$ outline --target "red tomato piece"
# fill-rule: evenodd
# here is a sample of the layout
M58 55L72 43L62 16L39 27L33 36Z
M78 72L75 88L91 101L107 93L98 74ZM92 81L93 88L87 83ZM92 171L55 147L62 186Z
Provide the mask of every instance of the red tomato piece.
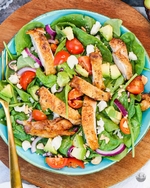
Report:
M120 122L120 130L125 134L130 134L130 130L128 126L127 118L125 117L123 117Z
M71 167L75 168L79 166L79 167L84 168L85 168L84 162L75 158L68 158L67 166L70 167Z
M23 73L20 78L20 85L22 86L23 90L26 90L28 85L29 85L36 76L36 73L31 71L27 71Z
M126 88L127 90L128 91L133 94L139 94L143 92L144 90L144 85L142 80L142 76L138 76L134 78L131 82Z
M71 90L70 90L68 94L68 100L71 100L76 99L82 96L84 94L75 88Z
M92 66L91 65L89 56L80 56L78 59L79 63L82 67L83 68L88 72L89 72L89 75L92 75Z
M75 109L81 108L83 104L83 101L81 100L75 99L73 100L68 100L68 102L69 106Z
M67 51L63 50L62 50L58 52L54 58L54 65L56 66L63 63L67 61L67 60L70 55Z
M32 111L32 116L34 120L39 121L48 119L47 118L47 117L41 110L35 109Z
M66 166L68 161L68 158L56 158L46 157L46 159L45 160L48 165L52 168L56 169L60 169Z
M72 54L79 54L83 52L84 50L84 48L81 42L76 38L75 38L71 40L67 40L66 43L66 47L68 51Z

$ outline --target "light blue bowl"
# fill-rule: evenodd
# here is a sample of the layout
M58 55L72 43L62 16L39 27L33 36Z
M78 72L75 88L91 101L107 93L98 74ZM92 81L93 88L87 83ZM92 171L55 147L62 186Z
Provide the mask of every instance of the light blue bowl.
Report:
M25 160L33 165L38 167L44 170L56 173L67 175L82 175L94 173L105 169L114 164L116 162L107 159L103 159L101 163L97 165L87 164L86 165L84 169L78 168L70 168L66 167L60 170L51 169L45 162L43 157L39 155L35 154L33 154L29 151L25 151L21 148L17 146L17 152L19 156ZM88 11L82 10L71 9L68 9L64 10L60 10L49 12L36 18L35 20L42 22L44 24L49 24L60 17L69 14L76 13L91 16L102 24L109 18L100 14ZM135 144L139 143L144 136L148 130L150 121L150 109L143 113L143 117L140 134L139 135L137 139ZM0 134L3 140L7 143L8 143L7 139L8 141L7 129L5 125L0 124ZM150 90L150 75L148 71L143 71L143 73L148 79L149 80L145 87L145 92L149 92ZM12 53L15 53L14 41L14 37L9 43L8 46ZM150 69L149 58L146 52L145 53L145 67ZM122 26L121 28L121 32L124 33L129 31L128 29ZM0 63L0 71L2 67ZM3 75L0 75L0 79L1 77Z

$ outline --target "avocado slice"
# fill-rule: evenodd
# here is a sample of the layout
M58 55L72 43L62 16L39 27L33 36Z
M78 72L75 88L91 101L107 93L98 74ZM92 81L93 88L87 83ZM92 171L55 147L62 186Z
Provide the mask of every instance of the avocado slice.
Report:
M72 152L71 153L72 156L80 160L84 160L86 153L86 149L83 147L81 147L77 148L79 147L74 147Z
M29 94L30 93L34 100L38 101L38 95L36 93L39 88L39 86L35 85L31 87L28 89Z
M101 65L102 69L102 74L104 78L109 77L110 77L110 63L105 63Z
M122 116L121 112L120 112L116 110L115 109L113 106L110 106L105 109L105 110L107 114L112 121L117 124L119 123L122 117Z
M11 85L9 84L8 84L5 86L4 87L0 92L0 94L4 96L4 97L11 98L13 97L13 90Z
M107 41L110 41L113 37L113 27L112 26L108 24L109 25L106 25L100 28L100 32Z
M45 153L46 152L50 152L54 154L57 154L57 152L53 146L52 145L52 138L49 138L44 148Z
M118 68L117 65L113 64L115 65L111 65L110 68L110 72L112 80L113 79L117 79L121 74L121 73Z
M89 74L84 68L83 69L81 65L77 64L76 67L76 72L81 75L85 77L88 77Z

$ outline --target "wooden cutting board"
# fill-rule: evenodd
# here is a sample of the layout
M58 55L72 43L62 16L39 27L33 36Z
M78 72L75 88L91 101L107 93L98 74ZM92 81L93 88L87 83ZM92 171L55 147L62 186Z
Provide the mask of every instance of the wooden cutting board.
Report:
M133 32L137 36L144 46L150 56L150 25L148 21L139 13L136 10L124 3L119 0L81 0L83 1L75 0L37 0L33 0L22 7L15 12L6 19L0 26L0 52L3 48L3 41L8 42L16 33L22 26L34 18L40 15L50 11L59 9L70 8L83 9L93 11L107 16L111 18L119 18L123 20L123 25ZM81 176L68 176L51 173L40 169L34 166L19 158L19 166L20 164L22 178L42 188L82 188L86 186L88 188L103 188L108 187L117 183L118 182L123 180L134 173L140 168L149 160L150 156L150 132L149 130L143 139L136 147L136 155L133 159L130 153L123 159L119 162L108 168L102 171L93 174ZM8 167L8 153L7 146L0 137L0 158Z

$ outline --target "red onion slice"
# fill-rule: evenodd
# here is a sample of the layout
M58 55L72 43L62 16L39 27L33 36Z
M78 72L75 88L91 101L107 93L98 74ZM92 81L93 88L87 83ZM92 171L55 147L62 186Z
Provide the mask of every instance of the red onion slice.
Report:
M46 31L51 37L52 41L55 37L56 35L56 32L49 26L51 25L46 25L45 27Z
M28 67L24 67L20 69L19 69L17 73L20 77L24 72L29 71L36 72L36 69L34 68Z
M114 103L120 111L121 112L123 116L127 116L128 114L127 110L125 109L123 105L122 105L118 99L116 99L115 98Z
M11 60L13 61L10 61L8 65L10 69L15 70L16 62L18 61L15 60Z
M41 140L43 138L41 137L37 137L32 143L31 147L31 151L32 153L36 152L36 148L37 142Z
M29 57L30 57L41 66L42 66L42 63L41 63L40 59L39 59L30 52L29 48L25 48L25 50Z
M67 154L69 158L70 157L74 157L71 155L72 149L73 151L74 146L71 146L68 150Z
M124 145L123 143L119 145L116 149L109 151L105 151L98 149L96 149L96 152L101 155L106 156L113 156L119 154L126 148L125 143Z

